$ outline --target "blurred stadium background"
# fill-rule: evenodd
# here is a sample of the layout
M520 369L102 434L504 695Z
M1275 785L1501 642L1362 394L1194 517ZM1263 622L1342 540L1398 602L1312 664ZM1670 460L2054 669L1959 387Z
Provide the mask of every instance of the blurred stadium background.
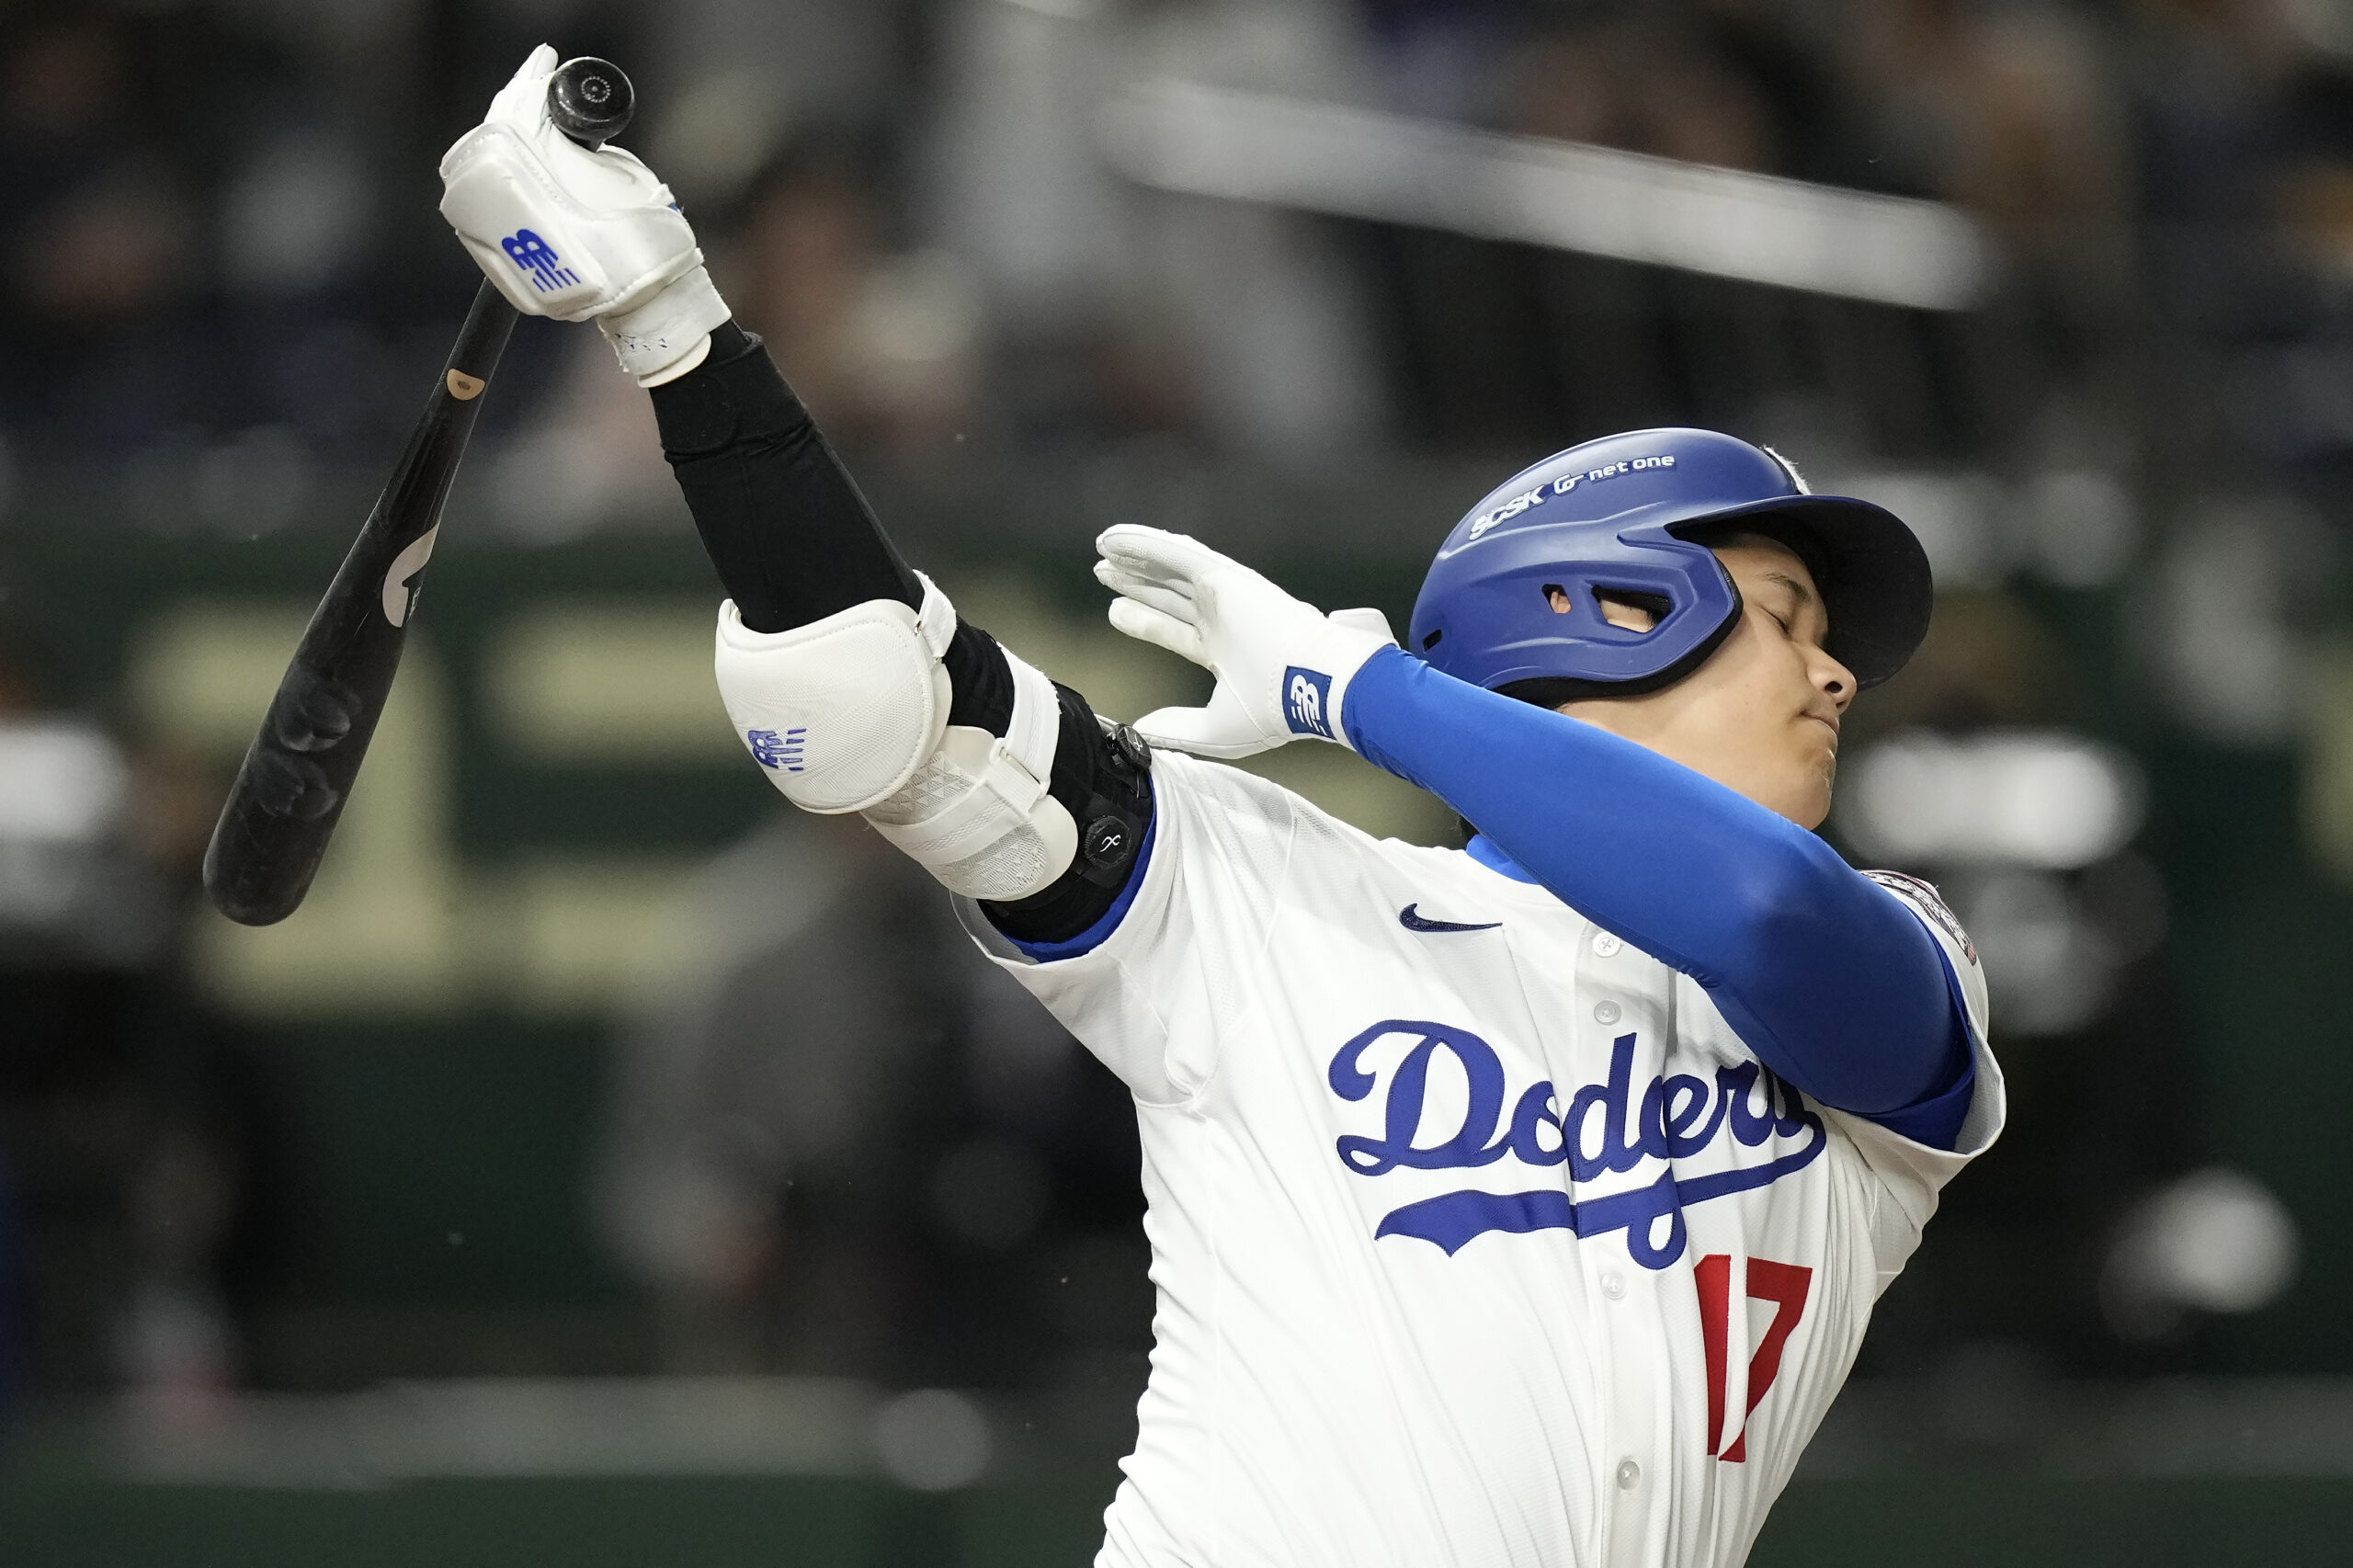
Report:
M215 806L302 620L388 469L476 281L436 213L435 160L534 42L622 61L645 107L631 136L695 217L724 290L835 435L894 532L982 624L1124 717L1194 688L1188 671L1109 632L1086 570L1099 526L1135 519L1199 533L1321 602L1405 609L1435 541L1496 478L1573 440L1643 424L1703 423L1778 446L1815 482L1893 505L1929 544L1943 597L1927 649L1859 711L1834 837L1857 858L1938 879L1985 950L2015 1118L1882 1304L1856 1377L1757 1548L1756 1562L2322 1563L2353 1552L2353 5L2315 0L0 0L0 1560L11 1563L1081 1563L1091 1554L1150 1345L1132 1131L1117 1085L944 927L938 899L858 834L790 816L738 755L709 681L710 578L638 394L588 331L524 324L461 477L395 704L315 893L286 926L248 932L202 908L193 873ZM1436 803L1326 752L1275 757L1285 778L1368 827L1437 843L1451 825Z

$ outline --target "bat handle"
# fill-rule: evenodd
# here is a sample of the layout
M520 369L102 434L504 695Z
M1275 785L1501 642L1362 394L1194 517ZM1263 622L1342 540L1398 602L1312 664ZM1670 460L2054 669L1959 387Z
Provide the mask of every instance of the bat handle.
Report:
M636 95L627 74L612 62L593 57L579 57L560 64L549 79L547 91L550 119L571 139L593 151L620 134L633 118Z

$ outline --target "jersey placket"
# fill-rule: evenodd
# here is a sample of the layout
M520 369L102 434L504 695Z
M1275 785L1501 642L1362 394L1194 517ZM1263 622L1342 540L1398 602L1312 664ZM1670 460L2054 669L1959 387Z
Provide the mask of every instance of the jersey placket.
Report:
M1676 1270L1656 1275L1631 1263L1615 1238L1601 1242L1594 1273L1608 1362L1605 1374L1610 1416L1597 1493L1603 1499L1604 1562L1611 1568L1638 1568L1659 1562L1665 1501L1673 1481L1666 1446L1672 1432L1666 1340L1657 1301L1662 1280L1680 1280Z
M1634 1262L1626 1233L1612 1232L1580 1243L1598 1320L1609 1416L1596 1492L1602 1500L1603 1562L1610 1568L1640 1568L1659 1561L1665 1540L1664 1502L1673 1483L1667 1445L1672 1437L1669 1345L1658 1291L1684 1277L1677 1267L1655 1271ZM1665 1046L1662 1031L1668 1011L1654 965L1607 931L1589 926L1576 951L1577 1024L1585 1061L1607 1061L1618 1037L1636 1035L1635 1083L1659 1072Z

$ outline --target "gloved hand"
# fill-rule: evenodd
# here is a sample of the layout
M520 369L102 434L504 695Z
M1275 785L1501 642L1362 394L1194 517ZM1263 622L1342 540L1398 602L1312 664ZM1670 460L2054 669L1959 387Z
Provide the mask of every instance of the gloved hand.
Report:
M1223 759L1250 756L1306 736L1348 744L1342 721L1347 682L1372 654L1395 642L1384 614L1370 608L1324 614L1287 593L1266 577L1188 537L1146 527L1119 524L1099 535L1096 577L1120 596L1109 607L1109 621L1120 631L1166 649L1211 670L1218 680L1206 708L1161 708L1135 722L1136 732L1154 744Z
M709 333L731 314L709 278L695 236L666 187L635 156L610 144L593 151L573 142L550 121L546 85L559 61L553 48L542 44L493 100L484 121L456 142L439 164L446 191L439 208L484 273L519 312L568 321L596 319L625 369L651 385L689 369L708 351Z

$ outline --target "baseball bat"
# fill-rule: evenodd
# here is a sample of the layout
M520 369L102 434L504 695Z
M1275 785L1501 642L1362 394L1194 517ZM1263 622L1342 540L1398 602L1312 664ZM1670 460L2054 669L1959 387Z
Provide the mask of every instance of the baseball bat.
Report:
M203 877L210 898L223 915L248 926L272 925L295 911L309 890L366 755L392 685L449 493L488 385L519 313L484 279L394 471L310 621L229 792L204 858ZM634 89L618 66L584 57L560 65L547 86L551 119L567 137L593 149L621 131L634 112Z

